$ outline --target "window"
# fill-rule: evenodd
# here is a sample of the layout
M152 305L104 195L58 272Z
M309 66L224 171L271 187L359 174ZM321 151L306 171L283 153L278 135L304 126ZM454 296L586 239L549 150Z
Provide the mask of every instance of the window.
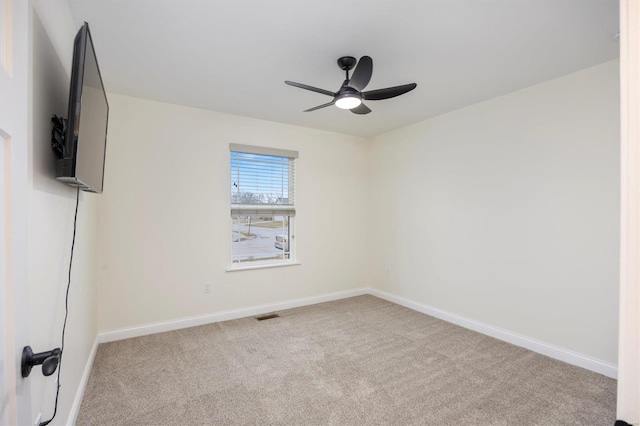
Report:
M299 153L292 151L234 144L230 144L231 158L231 189L232 249L232 263L234 267L286 264L294 261L293 227L295 214L295 196L294 165Z

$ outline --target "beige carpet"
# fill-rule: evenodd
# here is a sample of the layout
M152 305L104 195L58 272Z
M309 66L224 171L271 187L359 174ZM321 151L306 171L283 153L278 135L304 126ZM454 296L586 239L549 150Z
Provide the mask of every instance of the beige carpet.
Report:
M195 425L240 425L301 424L364 425L384 424L405 425L611 425L615 422L616 381L601 375L557 361L371 296L353 298L279 312L282 317L259 322L251 317L100 345L77 421L78 425Z

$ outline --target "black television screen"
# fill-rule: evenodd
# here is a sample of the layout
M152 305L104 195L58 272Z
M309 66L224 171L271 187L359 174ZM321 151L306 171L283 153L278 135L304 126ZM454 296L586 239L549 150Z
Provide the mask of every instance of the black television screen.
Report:
M109 108L88 24L86 22L79 31L75 39L69 100L68 116L64 141L64 152L62 158L57 160L57 179L88 192L103 193L104 172L107 132L108 114Z

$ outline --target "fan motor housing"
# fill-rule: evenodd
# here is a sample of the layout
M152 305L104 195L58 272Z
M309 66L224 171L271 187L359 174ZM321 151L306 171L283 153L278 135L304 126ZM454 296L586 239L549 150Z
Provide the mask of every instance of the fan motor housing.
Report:
M337 99L343 97L356 97L362 99L361 93L357 90L349 86L345 85L339 90L339 91L336 95L335 99Z

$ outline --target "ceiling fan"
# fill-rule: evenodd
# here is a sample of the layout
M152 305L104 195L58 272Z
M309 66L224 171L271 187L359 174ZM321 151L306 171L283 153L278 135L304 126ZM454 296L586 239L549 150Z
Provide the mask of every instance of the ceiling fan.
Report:
M392 98L401 95L410 91L417 87L417 83L412 83L403 85L363 92L362 90L366 87L370 80L372 75L373 67L372 59L368 56L362 56L358 62L355 57L345 56L338 59L337 63L340 68L346 72L346 78L337 92L333 92L303 84L290 81L285 81L286 84L296 87L327 95L333 97L332 101L303 111L308 112L313 111L333 105L342 109L348 109L353 113L362 115L372 112L367 106L362 103L363 100L380 100ZM349 71L356 66L351 78L349 76Z

